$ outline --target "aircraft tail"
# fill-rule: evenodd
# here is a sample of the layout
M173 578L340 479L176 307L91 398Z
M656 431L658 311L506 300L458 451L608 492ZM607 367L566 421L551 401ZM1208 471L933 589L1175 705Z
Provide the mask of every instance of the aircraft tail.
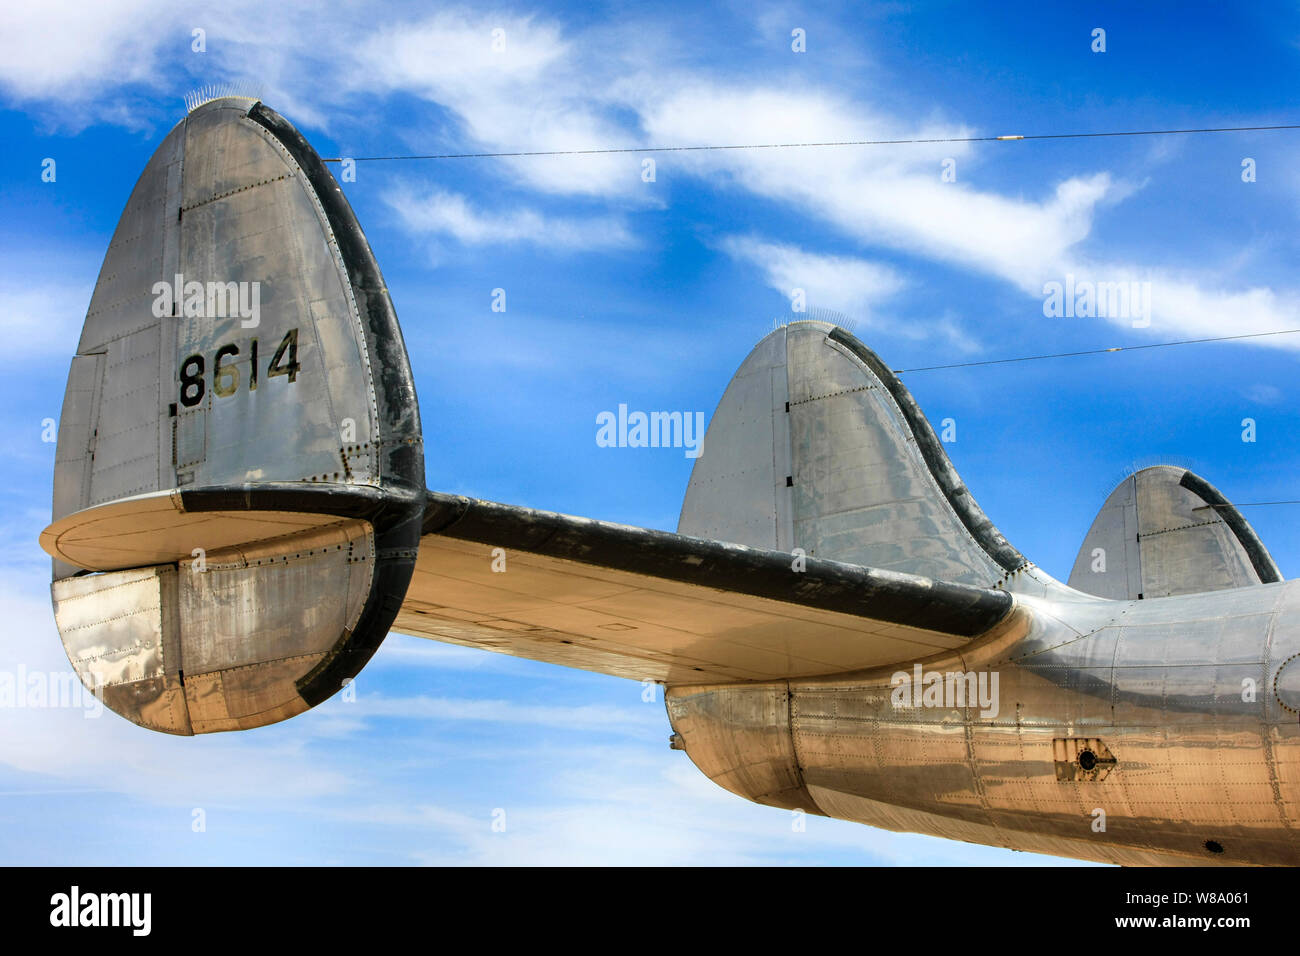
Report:
M742 368L715 417L682 514L687 537L426 492L416 390L400 330L379 267L340 188L299 132L256 100L227 96L199 105L162 141L130 196L105 259L72 364L59 428L52 521L40 541L52 558L55 621L72 666L109 709L146 728L183 735L260 727L320 704L361 670L401 612L408 632L637 679L683 682L781 679L853 671L949 651L989 634L1027 626L1027 614L1000 585L1023 563L961 486L935 436L895 376L852 336L824 323L800 323L768 336ZM807 549L806 561L789 560L795 545Z
M1068 581L1070 587L1105 598L1123 600L1146 599L1280 582L1283 578L1271 555L1243 515L1209 482L1184 468L1166 465L1143 468L1122 480L1108 497L1082 544Z
M981 587L1000 586L1028 564L985 515L955 471L939 439L901 380L869 349L845 329L820 321L797 321L772 332L756 346L727 387L705 436L704 453L696 462L685 497L678 532L782 551L801 549L810 556Z
M418 406L402 337L379 268L343 194L311 146L284 119L255 100L228 96L197 107L168 134L138 180L109 247L71 366L58 436L52 523L40 540L55 560L52 590L56 622L73 667L109 708L148 728L180 734L253 727L283 719L325 700L360 670L383 639L401 603L414 567L424 509L424 469Z

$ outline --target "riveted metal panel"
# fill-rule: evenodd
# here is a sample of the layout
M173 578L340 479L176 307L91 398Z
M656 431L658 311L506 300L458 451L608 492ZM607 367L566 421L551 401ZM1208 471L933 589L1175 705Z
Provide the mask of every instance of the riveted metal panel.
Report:
M95 447L88 506L158 490L158 432L160 425L156 372L158 365L160 326L156 318L149 326L108 342L102 366L103 381L98 396L99 403L95 429Z
M1108 497L1089 530L1077 556L1068 580L1068 586L1105 598L1119 600L1137 598L1142 592L1141 556L1138 545L1137 495L1135 476L1129 476L1122 481Z
M158 728L195 733L256 725L287 717L327 698L368 661L394 618L414 565L424 501L422 440L413 381L387 288L348 203L310 145L282 117L253 100L231 96L198 106L166 137L131 195L101 272L69 381L67 425L60 441L54 520L41 542L56 557L99 572L180 560L183 571L155 610L155 618L177 618L174 672L122 682L138 698L151 680L169 682L157 691L182 702L181 673L193 680L190 724ZM154 726L131 696L116 690L105 702L138 723ZM112 633L108 617L93 626Z
M1180 467L1154 465L1124 479L1108 497L1084 540L1069 579L1069 586L1109 599L1147 599L1242 587L1281 580L1270 558L1242 516L1208 484Z
M1296 832L1300 777L1300 719L1280 705L1267 680L1287 681L1287 660L1300 653L1300 589L1293 583L1150 601L1094 602L1020 596L1018 614L966 647L911 663L838 676L790 680L789 722L797 774L822 813L876 826L1128 865L1185 863L1297 865L1300 861ZM895 696L915 669L926 675L998 674L996 712L940 696L929 702ZM709 741L699 763L706 773L731 773L714 755L727 746L709 737L727 732L726 721L682 737L688 753L700 740ZM768 689L755 687L750 711L758 714ZM672 699L691 699L701 688L673 687ZM744 696L751 688L731 684L727 693ZM1086 767L1078 760L1084 749L1097 758ZM773 733L784 727L785 716L775 714Z
M805 788L795 759L790 730L789 692L786 683L748 685L742 690L730 685L694 687L680 693L671 690L664 695L672 726L693 761L712 780L732 792L765 805L821 814Z
M730 383L710 423L704 454L693 470L679 524L679 532L766 548L797 549L818 557L984 587L1008 583L1008 572L1024 561L1003 567L987 549L1013 553L960 484L933 434L896 378L887 372L860 342L824 321L797 321L774 331L757 345Z
M72 666L87 687L100 694L106 706L137 724L169 733L188 734L191 730L179 677L178 622L174 612L176 605L176 568L169 566L65 578L52 583L52 595L57 625Z
M55 614L70 660L80 673L98 673L101 683L111 685L160 676L164 672L162 662L164 617L161 611L165 592L175 590L174 569L149 568L104 575L73 578L54 583Z
M370 482L378 468L371 466L348 471L340 453L345 427L374 458L375 416L374 388L360 324L337 248L329 240L329 223L301 168L268 130L246 117L248 103L233 100L229 106L206 108L191 116L186 129L185 207L181 243L181 270L187 281L245 284L251 300L252 283L258 285L259 323L250 329L241 314L181 316L176 325L175 366L191 355L205 357L209 384L197 413L206 419L206 456L193 467L192 483L198 486L299 479L350 483L362 474ZM224 365L238 371L237 383L230 395L213 395L214 355L222 347L239 349ZM289 374L273 375L273 358L290 335L300 369ZM286 349L276 366L286 368L290 352Z
M215 549L179 564L79 576L56 581L52 588L57 624L73 667L89 688L101 689L106 706L140 725L172 733L201 733L257 726L300 713L309 706L297 690L355 630L372 589L375 570L374 535L367 521L345 520L232 548Z
M173 463L178 479L178 485L193 484L195 467L206 459L207 452L207 410L205 401L204 407L193 409L173 417L174 429L174 440Z
M737 371L709 422L701 457L696 461L684 500L678 527L678 533L770 549L794 547L788 540L790 519L786 478L789 459L785 377L785 327L764 338Z
M365 522L351 521L305 531L291 537L207 552L201 570L190 561L180 576L179 606L185 634L184 653L186 676L327 652L346 631L353 628L369 590L374 568L373 535Z
M170 440L170 423L165 423L158 372L165 359L160 345L161 321L154 313L155 285L172 266L179 229L174 203L183 161L183 132L179 126L166 137L145 168L130 197L107 251L82 329L78 355L97 357L90 436L77 431L61 432L57 473L77 471L70 463L84 456L93 462L80 496L56 495L54 518L118 497L158 490L169 463L162 459ZM66 407L73 399L73 378L86 374L74 365L64 412L79 420L83 410Z
M169 248L175 243L180 224L177 210L168 204L180 174L183 161L184 127L180 124L169 133L151 158L131 194L113 236L93 292L77 351L82 355L102 351L111 342L158 323L152 312L155 296L154 284L167 275Z
M971 539L935 480L894 397L870 368L813 323L791 326L788 339L796 540L812 555L967 584L990 586L1004 576L1001 568Z

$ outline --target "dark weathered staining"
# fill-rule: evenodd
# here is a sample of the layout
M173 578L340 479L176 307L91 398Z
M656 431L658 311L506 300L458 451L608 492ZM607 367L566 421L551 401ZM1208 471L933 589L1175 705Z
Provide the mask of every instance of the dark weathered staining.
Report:
M874 353L849 332L837 327L827 334L829 338L846 348L862 361L887 389L902 413L915 439L924 461L956 515L981 548L1000 566L1007 571L1015 571L1028 563L1021 553L1006 540L979 506L960 478L928 421L904 384Z
M808 557L805 572L792 573L789 553L749 548L675 534L571 517L561 514L430 492L425 515L424 533L441 535L635 573L926 629L960 637L974 637L987 631L1009 614L1014 600L1007 592L933 580Z
M1247 554L1256 573L1262 583L1276 583L1283 580L1281 573L1267 550L1250 525L1236 508L1209 482L1190 471L1186 471L1180 481L1180 486L1194 493L1215 510L1235 536Z

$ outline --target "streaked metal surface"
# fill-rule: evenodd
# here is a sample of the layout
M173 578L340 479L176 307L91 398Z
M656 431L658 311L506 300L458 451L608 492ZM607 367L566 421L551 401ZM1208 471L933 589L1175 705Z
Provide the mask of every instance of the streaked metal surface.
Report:
M174 376L172 349L164 347L162 319L153 316L154 283L177 271L181 224L174 210L179 208L184 133L182 124L171 131L152 156L133 191L112 238L91 299L70 374L60 424L53 508L54 520L96 504L170 487L170 430L159 384ZM74 570L56 563L55 576L64 576Z
M137 723L176 734L256 727L297 714L332 694L367 661L387 631L413 568L424 498L421 436L413 383L392 306L369 248L339 188L297 130L253 99L228 96L197 107L167 135L134 188L105 259L69 375L57 455L53 517L40 542L55 557L53 597L70 658L86 681L105 667L105 704ZM212 287L228 293L246 290L247 313L210 297ZM157 298L165 286L180 287L168 310ZM69 578L78 568L104 573Z
M734 685L704 685L673 692L675 734L680 735L680 749L686 749L688 739L692 758L721 787L760 804L821 814L805 784L790 732L791 696L787 683L763 684L744 694L731 693ZM726 733L716 733L717 727L726 727Z
M1163 597L1264 584L1252 563L1252 556L1224 517L1228 513L1245 525L1238 512L1209 503L1185 484L1186 469L1163 465L1145 468L1124 479L1108 497L1083 542L1068 581L1070 586L1101 597L1124 599ZM1271 558L1263 551L1262 559L1275 571Z
M364 236L337 236L323 198L279 134L252 114L257 102L237 97L213 100L193 112L166 137L132 193L104 262L70 376L60 437L54 520L96 504L167 489L285 481L377 486L383 478L410 480L392 460L389 446L419 447L419 420L414 395L385 351L402 343L377 340L375 293L352 279L341 242L364 246ZM177 272L189 283L258 283L261 307L255 327L241 315L188 314L183 304L162 320L152 316L155 283L172 283ZM204 358L206 383L201 401L191 407L177 401L181 362L190 355ZM297 332L297 374L269 376L267 367L277 347L291 330ZM213 354L222 345L240 349L222 365L237 372L237 385L225 396L216 395ZM251 375L252 341L259 344L259 375ZM376 376L381 352L388 380L381 389ZM93 458L89 488L78 464ZM387 432L380 436L381 411Z
M56 622L73 666L88 689L102 688L105 706L143 726L181 735L260 726L307 710L295 683L314 668L356 623L370 589L374 563L374 539L366 521L336 521L332 523L256 544L207 552L202 565L192 562L64 578L52 583Z
M1111 607L1049 606L1028 598L1019 602L1031 612L1020 631L1012 629L922 663L926 672L987 672L999 674L1000 713L985 719L973 707L895 708L891 680L901 665L830 679L751 686L671 687L667 693L670 718L693 760L723 786L765 803L769 789L760 782L738 792L735 760L726 758L725 742L754 731L733 717L789 690L790 722L778 725L795 757L784 773L802 778L812 801L805 809L880 826L1021 849L1126 864L1181 862L1296 865L1300 860L1300 725L1270 686L1300 641L1295 615L1300 589L1292 582L1174 600L1128 602ZM1057 770L1058 740L1100 739L1115 763L1103 774L1060 775ZM1049 614L1086 626L1077 638ZM1094 831L1095 810L1104 810L1106 830ZM1256 697L1242 700L1245 680L1254 681Z
M745 359L726 389L706 431L702 455L696 461L682 505L678 533L772 550L794 549L792 490L785 480L791 474L786 353L787 329L782 327L765 337Z
M176 362L190 355L212 356L220 345L237 345L240 388L222 398L210 384L192 416L202 416L206 449L176 469L176 484L183 487L303 479L351 484L377 484L379 474L375 388L359 314L352 299L348 275L318 197L282 144L268 130L244 117L250 104L241 100L218 100L193 113L186 124L181 271L189 279L261 283L261 318L257 328L244 329L238 316L179 318L174 325ZM259 360L264 366L286 334L297 329L300 370L292 383L287 375L270 377L263 368L256 390L248 388L252 339L259 341ZM346 442L340 435L346 419L353 427Z
M794 572L788 555L486 502L432 494L414 579L394 627L403 632L641 680L761 680L776 676L825 674L919 656L962 645L1006 617L1012 602L1007 594L811 559L803 572Z
M693 467L678 532L760 547L804 550L809 555L977 586L993 586L1007 575L957 519L919 450L911 427L881 379L848 349L830 337L833 325L811 320L790 323L767 336L750 354L725 392L706 434L705 453ZM776 532L785 526L791 530L785 540Z
M108 574L62 578L51 585L55 619L72 666L86 687L102 696L105 705L136 723L154 730L177 734L192 733L179 671L176 567L164 567L124 571Z
M54 472L52 518L55 522L82 509L89 500L94 446L93 441L98 402L97 398L103 375L104 353L75 356L72 361L60 418ZM66 577L76 572L76 567L56 558L52 566L54 579Z
M261 544L228 549L208 555L206 571L181 570L177 612L181 622L181 665L185 671L186 699L195 733L260 726L306 710L308 706L298 692L297 681L318 665L356 624L371 587L374 564L374 537L367 522L348 521Z

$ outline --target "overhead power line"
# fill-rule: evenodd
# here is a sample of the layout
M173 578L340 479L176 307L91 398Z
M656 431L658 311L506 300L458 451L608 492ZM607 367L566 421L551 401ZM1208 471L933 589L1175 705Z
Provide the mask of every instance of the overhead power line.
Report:
M643 147L616 147L397 155L324 158L324 162L335 163L347 158L355 162L535 157L573 155L596 155L704 151L750 150L923 144L947 144L1075 139L1297 130L1300 124L1271 125L1030 134L1021 134L972 137L953 137L746 144L723 144ZM896 374L973 367L1218 342L1300 333L1300 328L1226 336L1026 356L893 370Z
M1085 132L986 136L778 143L578 148L571 149L395 155L326 158L323 162L340 162L345 158L358 162L539 157L548 156L743 150L759 150L919 144L946 144L1123 137L1293 130L1300 129L1300 124L1281 125Z
M1008 358L947 364L894 370L895 374L902 374L926 371L965 368L1051 359L1132 351L1228 341L1300 333L1300 328L1224 336L1164 342L1076 351L1040 354Z

